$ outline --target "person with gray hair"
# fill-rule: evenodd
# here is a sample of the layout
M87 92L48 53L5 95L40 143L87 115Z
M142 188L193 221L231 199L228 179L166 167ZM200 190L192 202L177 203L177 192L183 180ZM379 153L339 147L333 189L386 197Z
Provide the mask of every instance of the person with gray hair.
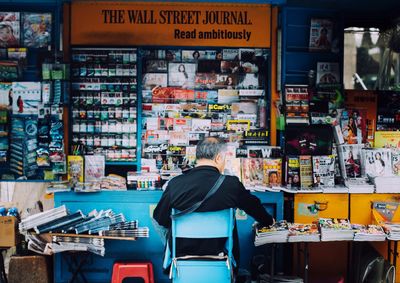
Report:
M156 222L167 229L171 228L171 220L170 216L173 208L182 211L191 207L196 203L202 201L220 177L224 170L226 145L222 139L215 137L208 137L198 143L196 150L196 167L186 171L182 174L170 180L162 196L153 213L153 217ZM234 176L226 176L219 188L213 195L200 205L196 212L216 211L231 208L238 208L243 210L262 225L265 226L271 225L274 221L271 215L266 212L259 199L248 191L245 188L238 178ZM176 256L195 255L217 255L224 252L225 239L178 239L176 247ZM239 257L238 236L235 224L233 254L236 262L239 262Z

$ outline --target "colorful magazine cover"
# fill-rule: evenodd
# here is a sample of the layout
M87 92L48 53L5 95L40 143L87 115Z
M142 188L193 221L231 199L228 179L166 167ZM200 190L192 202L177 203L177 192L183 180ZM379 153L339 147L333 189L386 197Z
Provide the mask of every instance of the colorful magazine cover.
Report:
M339 160L343 179L354 178L358 178L362 177L362 172L365 170L362 170L362 156L361 152L364 145L362 144L358 144L350 145L345 144L338 146Z
M226 74L204 73L196 73L195 78L195 88L198 89L214 89L227 88L230 84L233 87L235 84L234 76L232 75ZM232 77L229 80L228 77Z
M152 90L153 88L158 86L163 87L167 87L168 83L168 75L164 73L147 73L143 75L142 85L144 89L147 89Z
M209 119L199 119L196 118L192 119L192 131L209 131L211 128L211 120Z
M46 48L51 45L52 33L52 15L49 13L23 13L23 30L22 32L23 44L26 47L41 48Z
M367 115L365 110L355 110L349 109L342 112L340 120L340 124L342 133L345 143L350 144L363 144L367 142L367 134L366 117Z
M263 160L264 183L267 186L271 187L276 186L280 186L282 182L282 159L279 158L275 159L268 158Z
M241 159L239 158L227 158L226 160L226 164L224 170L224 174L226 175L235 176L241 179Z
M218 92L218 103L221 104L231 104L238 101L239 99L239 94L238 90L223 89L219 89Z
M84 156L85 162L85 182L93 182L100 181L105 175L105 157L102 155L86 155Z
M0 12L0 47L16 47L20 46L20 13L16 12Z
M316 187L334 187L335 183L334 181L335 173L335 156L333 155L327 155L323 156L314 156L312 157L313 165L313 186Z
M242 160L241 158L242 166L242 181L246 188L250 189L255 186L263 186L264 173L263 172L263 159L259 158L243 158Z
M375 147L378 148L391 148L400 149L400 131L376 131L375 134Z
M289 187L295 188L299 188L301 186L300 179L300 161L298 156L288 156L286 159L286 185Z
M234 117L238 115L239 114L256 114L258 110L257 107L257 105L255 101L242 101L240 102L236 102L232 103L231 110L231 115Z
M239 50L237 49L223 49L222 53L223 57L223 60L239 60Z
M300 165L300 184L301 188L311 188L313 184L313 180L312 161L312 157L308 155L303 155L299 157Z
M382 149L384 148L379 149L377 148L373 149L369 148L364 148L366 149L362 149L362 156L364 161L365 167L365 175L373 177L382 176L392 176L392 158L390 149Z
M13 104L12 106L13 114L38 114L38 107L41 101L41 82L12 82L12 88Z
M82 156L67 155L68 171L68 180L73 184L84 181L84 161Z
M169 63L168 66L168 85L171 86L176 86L184 88L193 88L194 86L195 77L196 71L196 64L190 63Z
M312 18L310 25L310 35L309 46L310 50L330 50L331 48L333 33L333 22L329 19L316 18Z

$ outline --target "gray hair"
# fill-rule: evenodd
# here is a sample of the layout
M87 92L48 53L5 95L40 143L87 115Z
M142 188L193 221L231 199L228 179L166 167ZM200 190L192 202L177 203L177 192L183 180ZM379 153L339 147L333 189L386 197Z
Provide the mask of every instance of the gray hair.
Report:
M215 159L218 154L226 150L226 146L223 140L217 137L206 137L205 139L201 141L197 144L196 153L196 158L197 160L202 159L207 159L211 160Z

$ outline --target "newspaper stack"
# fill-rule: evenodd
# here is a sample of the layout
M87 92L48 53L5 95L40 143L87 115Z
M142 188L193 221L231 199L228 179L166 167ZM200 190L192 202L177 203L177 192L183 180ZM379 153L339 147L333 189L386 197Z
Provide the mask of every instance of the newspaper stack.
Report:
M351 179L347 179L345 180L345 184L348 189L349 193L374 193L375 189L375 188L374 184L370 183L367 178L355 178Z
M320 235L317 224L313 223L314 224L299 224L293 223L295 224L289 224L289 233L288 242L319 242L320 240Z
M383 228L387 235L387 239L396 241L400 240L400 223L385 223L384 225L383 223Z
M137 238L142 237L148 238L149 236L149 228L147 227L138 227L138 222L136 219L135 221L119 223L117 224L111 225L109 230L101 232L101 235L105 236L122 237L133 237Z
M22 220L19 224L19 230L21 234L25 234L30 230L35 228L36 227L44 224L58 219L64 217L68 215L68 212L64 204L63 206L62 206L29 216Z
M319 224L321 235L321 241L344 241L353 240L354 232L348 219L330 218L319 218L318 222Z
M378 176L380 177L375 177L372 179L374 184L375 184L376 189L376 193L400 193L400 185L399 187L400 181L400 176Z
M352 224L353 230L355 230L354 241L385 241L386 239L386 235L382 227L377 225L368 225Z
M264 227L256 230L255 243L254 241L255 246L258 246L263 245L269 243L278 243L287 242L288 238L288 232L289 234L288 226L287 222L285 220L281 220L281 221L274 223L276 224L271 225L267 228L268 227Z

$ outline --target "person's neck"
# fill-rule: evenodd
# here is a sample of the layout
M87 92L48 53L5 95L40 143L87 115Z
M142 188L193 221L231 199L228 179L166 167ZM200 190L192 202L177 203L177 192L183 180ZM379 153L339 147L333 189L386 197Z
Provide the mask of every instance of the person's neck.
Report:
M220 170L217 164L214 160L204 159L199 159L198 161L197 159L197 163L196 167L203 166L210 166L215 167L219 172Z

